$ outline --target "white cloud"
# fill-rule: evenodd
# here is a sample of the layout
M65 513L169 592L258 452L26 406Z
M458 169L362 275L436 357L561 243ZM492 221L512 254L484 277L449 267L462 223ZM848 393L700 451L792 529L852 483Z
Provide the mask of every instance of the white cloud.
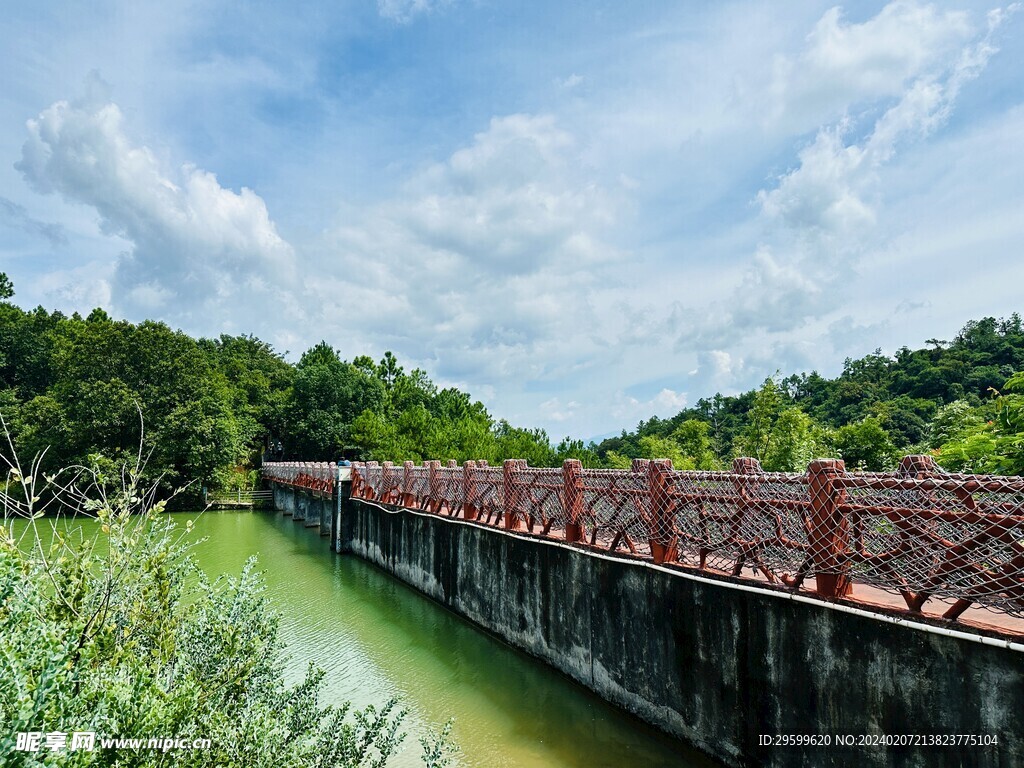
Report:
M889 323L887 319L883 319L877 322L858 323L852 315L845 315L828 325L828 337L834 349L840 353L862 354L861 349L866 340L883 338L888 330Z
M86 314L94 308L107 308L111 306L110 267L106 264L90 261L71 268L54 270L35 278L35 289L59 305L69 310Z
M946 122L963 85L979 75L996 49L991 38L1005 14L989 14L987 30L965 29L962 14L937 16L934 9L896 2L862 25L842 26L837 10L829 11L816 28L803 62L812 70L802 78L834 77L836 67L863 66L862 55L883 55L873 44L866 53L853 53L860 39L877 34L891 43L905 36L916 37L914 50L892 55L899 60L877 67L857 96L900 94L895 103L884 109L861 140L850 140L852 128L848 119L820 128L814 141L799 153L797 167L781 176L773 188L757 193L765 235L732 295L706 309L684 311L677 349L728 349L744 345L746 339L795 332L814 318L824 317L844 303L844 296L861 260L894 233L876 228L884 193L880 180L900 149L926 138ZM885 72L891 88L880 88L878 80ZM960 41L969 34L966 45L951 48L949 40Z
M653 4L598 13L578 5L515 9L517 35L495 21L506 13L488 4L460 4L458 40L447 30L380 29L441 19L454 0L384 0L367 8L322 4L301 10L261 9L222 34L227 11L214 4L190 15L141 6L129 14L52 14L43 2L15 15L0 34L12 51L8 113L28 117L65 94L66 83L95 66L117 74L117 106L98 88L84 102L58 103L35 119L21 173L49 197L34 196L11 167L26 139L21 117L0 130L0 176L11 205L0 204L0 255L23 303L83 310L100 303L134 319L154 315L198 332L249 331L296 352L325 336L349 355L396 350L407 366L421 364L439 382L456 382L512 421L585 436L673 410L682 397L743 390L774 373L810 368L836 373L842 357L952 335L965 319L1019 309L1021 131L1020 36L1005 35L996 59L992 34L1011 9L986 16L980 0L956 3L884 2L827 11L828 4Z
M687 406L688 402L687 394L683 392L678 392L669 388L662 388L659 392L649 399L641 400L636 397L628 395L623 392L617 393L615 402L611 410L612 414L617 418L626 422L630 423L638 419L645 419L653 415L661 417L668 417L674 415Z
M397 198L350 215L331 237L338 282L324 281L320 287L325 297L338 290L346 297L344 327L375 346L386 345L407 357L432 360L432 371L441 378L471 378L477 382L545 380L554 381L587 367L595 351L602 348L601 330L614 324L597 312L596 294L610 290L604 271L621 256L602 237L615 218L611 197L588 178L579 163L573 138L547 116L514 115L495 119L469 146L458 149L447 160L411 177Z
M0 195L0 221L7 226L44 239L54 246L66 245L68 241L66 231L60 224L43 222L31 216L24 207Z
M246 187L238 193L220 186L214 174L188 165L166 170L150 148L136 145L126 136L121 109L107 98L101 83L93 79L87 97L77 102L58 101L28 122L29 137L16 166L36 191L93 207L98 212L103 233L123 238L129 245L110 278L110 299L117 310L137 319L157 315L195 331L226 330L226 316L238 332L259 326L269 304L277 308L295 306L285 289L295 287L295 257L291 246L280 237L261 197Z
M576 73L574 73L564 78L556 78L554 82L558 87L566 90L570 90L575 88L584 82L584 78Z
M943 35L937 33L934 26L956 29L956 40L965 35L963 14L946 14L947 24L936 25L935 10L905 3L892 3L871 21L844 32L837 25L837 9L826 14L831 38L839 37L838 48L856 47L862 39L873 39L876 34L890 46L906 36L916 42L896 49L902 53L889 54L896 63L873 74L869 80L889 83L899 94L898 100L878 118L866 139L859 143L844 141L850 127L847 119L819 131L814 143L799 153L799 167L782 177L775 189L759 192L758 199L765 214L792 229L807 233L826 234L844 242L857 238L857 232L872 227L876 217L869 197L874 191L878 170L892 159L901 143L924 138L945 122L964 83L978 76L995 50L990 37L1004 16L998 13L990 15L987 33L963 47L948 49ZM860 54L831 53L845 64L862 64ZM905 85L905 71L918 74L923 60L931 65L929 71ZM877 58L887 48L868 47ZM872 95L892 95L888 90L877 88ZM915 25L916 35L903 28L907 23ZM814 73L828 81L828 71ZM894 19L898 19L897 30L889 29Z
M910 83L921 77L931 77L947 68L948 63L975 34L968 14L958 10L941 10L932 5L899 0L888 4L876 15L861 23L850 23L844 19L843 10L837 6L826 12L808 35L806 48L796 57L776 56L770 94L774 108L768 111L771 118L797 124L810 120L826 120L853 107L885 98L899 98Z
M455 0L377 0L378 11L382 17L404 24L409 22L419 15L430 13L452 4Z
M539 409L540 414L544 420L559 423L567 421L575 417L577 412L580 407L580 403L572 400L564 403L558 398L552 398L540 404Z

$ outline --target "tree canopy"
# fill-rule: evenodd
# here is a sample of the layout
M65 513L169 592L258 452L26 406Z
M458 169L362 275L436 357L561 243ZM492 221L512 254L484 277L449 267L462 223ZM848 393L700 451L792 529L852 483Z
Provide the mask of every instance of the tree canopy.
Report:
M739 394L706 396L669 419L654 418L591 447L601 462L609 466L627 466L630 458L647 457L651 438L677 445L681 458L671 444L658 443L660 450L677 465L692 463L699 468L726 467L735 456L746 455L758 458L766 470L803 471L811 458L827 456L843 457L849 469L882 470L894 468L902 454L931 453L947 470L1002 473L1024 473L1024 329L1018 313L1004 319L989 318L968 322L952 341L930 339L922 349L901 348L890 357L878 350L860 359L846 359L841 375L831 380L815 372L770 377L757 389Z
M634 458L666 458L685 470L726 468L737 455L755 456L766 470L802 471L815 456L839 456L853 469L892 469L903 454L930 452L949 470L1005 473L1024 473L1024 331L1019 315L970 321L950 343L932 338L924 348L847 360L840 375L831 380L815 372L769 377L755 391L705 397L670 418L654 417L617 436L589 446L569 436L555 445L544 430L524 428L493 417L482 403L455 387L439 388L421 368L407 371L389 350L378 362L363 354L348 360L325 340L309 348L294 365L261 339L246 335L197 340L160 322L128 323L97 309L84 318L38 308L27 311L12 304L13 286L0 272L0 410L23 452L47 451L48 465L116 463L144 448L151 473L169 488L192 482L194 489L249 485L262 458L320 461L342 458L402 461L522 458L534 466L556 466L573 457L588 467L628 467Z

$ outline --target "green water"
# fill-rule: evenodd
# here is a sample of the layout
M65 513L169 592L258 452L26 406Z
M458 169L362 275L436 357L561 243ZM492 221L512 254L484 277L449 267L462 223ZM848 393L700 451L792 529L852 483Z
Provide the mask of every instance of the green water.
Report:
M645 766L709 766L706 760L614 708L546 666L506 646L357 557L332 554L326 538L277 512L207 512L174 515L180 524L192 518L196 537L208 538L195 551L199 563L211 576L240 570L247 558L256 553L267 583L269 598L282 615L281 632L291 658L288 673L297 680L311 659L326 671L325 700L333 704L351 700L357 707L397 697L409 712L405 725L406 743L393 766L420 766L418 738L429 728L438 731L450 717L455 717L454 737L462 751L455 765L487 767L516 766Z

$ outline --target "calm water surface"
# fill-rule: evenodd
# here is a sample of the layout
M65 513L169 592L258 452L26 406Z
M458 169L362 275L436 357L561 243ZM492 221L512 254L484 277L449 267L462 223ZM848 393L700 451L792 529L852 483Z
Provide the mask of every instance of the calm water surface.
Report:
M324 701L336 704L348 701L359 707L397 697L409 713L405 723L406 741L393 766L420 766L418 737L430 729L438 731L450 717L456 718L453 735L462 750L456 765L485 767L640 766L708 766L712 764L605 703L551 669L501 643L357 557L332 554L327 539L280 513L260 511L175 514L180 525L193 518L196 538L207 537L196 549L197 562L209 574L238 573L246 560L255 553L267 584L269 598L282 615L281 633L290 655L289 674L294 681L302 676L310 659L326 670Z

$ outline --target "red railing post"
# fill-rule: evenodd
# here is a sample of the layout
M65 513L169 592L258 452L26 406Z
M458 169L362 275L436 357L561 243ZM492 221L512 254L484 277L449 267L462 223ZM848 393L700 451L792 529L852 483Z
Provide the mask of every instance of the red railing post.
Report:
M516 471L519 469L520 460L510 459L506 459L503 464L503 495L504 529L515 529L517 525L515 511L515 505L516 497L514 483Z
M360 481L361 483L361 477L359 472L360 462L353 461L351 465L351 475L350 498L360 498L361 494Z
M563 496L567 521L565 528L565 539L568 543L583 541L583 491L582 468L581 461L574 459L566 459L563 464Z
M428 470L428 493L427 498L424 503L424 508L428 511L439 514L442 501L441 496L441 489L439 473L440 466L440 461L436 460L425 462Z
M840 563L840 558L847 544L847 526L839 507L845 499L845 490L835 488L834 480L845 473L845 462L839 459L816 459L808 467L808 487L810 498L810 524L808 535L818 595L827 598L844 597L852 592L852 584Z
M652 557L655 563L671 562L677 559L676 541L672 533L672 505L669 474L672 468L671 460L666 459L650 460L647 466L648 476L648 490L650 495L651 511L649 542Z
M394 487L394 464L390 461L385 461L381 463L381 479L380 500L384 503L395 503L395 498L397 493Z
M897 472L898 476L912 478L927 477L942 473L942 469L938 465L933 457L929 455L906 455L901 460Z
M414 508L412 489L414 462L408 460L403 462L403 475L402 482L401 505L407 508Z
M381 470L380 480L378 482L376 487L367 484L364 491L364 498L372 500L382 500L381 496L379 492L383 482L383 471ZM368 461L363 465L369 470L374 471L382 467L377 461Z
M474 488L473 471L476 465L473 460L467 460L463 466L462 489L462 494L463 518L469 520L476 520L479 513L472 501L474 497Z

